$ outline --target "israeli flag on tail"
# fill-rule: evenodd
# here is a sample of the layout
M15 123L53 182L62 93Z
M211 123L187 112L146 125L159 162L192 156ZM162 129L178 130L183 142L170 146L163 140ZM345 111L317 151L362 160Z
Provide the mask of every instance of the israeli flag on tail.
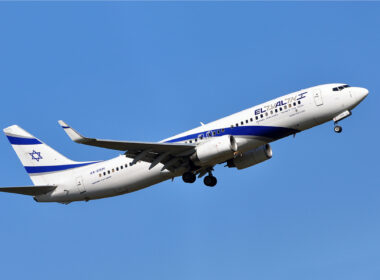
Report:
M60 181L58 178L63 171L68 171L78 167L79 167L95 163L97 162L78 162L70 160L47 145L17 125L13 125L4 129L4 132L24 167L35 185L56 185Z

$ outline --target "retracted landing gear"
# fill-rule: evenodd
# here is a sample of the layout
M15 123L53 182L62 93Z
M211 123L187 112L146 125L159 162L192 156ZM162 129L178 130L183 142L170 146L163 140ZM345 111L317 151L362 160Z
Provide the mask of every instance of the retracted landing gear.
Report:
M342 131L342 127L338 125L335 125L334 128L334 132L339 133L343 132Z
M211 172L209 172L209 175L204 178L204 183L206 186L213 187L217 184L217 180L216 177L213 176Z
M196 175L191 172L185 172L182 176L183 181L186 183L194 183L196 180Z

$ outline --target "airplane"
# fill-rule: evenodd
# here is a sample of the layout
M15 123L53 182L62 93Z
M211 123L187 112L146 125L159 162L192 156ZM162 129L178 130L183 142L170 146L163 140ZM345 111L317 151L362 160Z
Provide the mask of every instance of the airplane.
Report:
M338 123L352 114L351 112L369 93L368 89L340 84L325 84L297 91L209 123L158 142L139 142L107 140L84 137L65 122L59 120L59 123L69 137L76 143L120 151L124 153L111 160L78 162L68 159L17 125L8 126L4 131L34 185L19 187L2 187L0 191L32 196L36 202L56 202L66 204L76 201L87 201L120 195L143 189L161 182L181 176L185 183L194 183L196 179L204 177L204 185L212 187L218 183L213 174L215 165L225 163L227 167L241 170L272 158L272 150L269 143L300 132L332 120L334 124L334 132L342 133L342 128Z

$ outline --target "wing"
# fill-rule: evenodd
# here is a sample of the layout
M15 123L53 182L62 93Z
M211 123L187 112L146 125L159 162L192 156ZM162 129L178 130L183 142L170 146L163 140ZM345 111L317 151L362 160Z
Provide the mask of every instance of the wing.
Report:
M38 195L46 194L51 191L52 191L57 187L55 186L23 186L21 187L2 187L0 188L0 192L5 192L19 194L35 196Z
M120 141L110 140L91 138L84 137L75 130L69 126L64 122L60 119L59 123L64 130L71 139L75 142L83 144L105 148L110 149L123 151L146 150L150 150L160 152L182 152L186 150L191 149L195 147L195 145L189 144L158 143L154 142L142 142Z
M152 168L159 163L163 163L164 165L163 169L167 169L171 170L176 167L189 163L188 157L193 153L196 146L195 144L183 144L165 143L143 142L120 141L91 138L85 137L61 120L60 119L59 123L70 138L72 140L77 143L110 149L124 151L126 156L134 159L133 164L140 160L152 163L150 168Z

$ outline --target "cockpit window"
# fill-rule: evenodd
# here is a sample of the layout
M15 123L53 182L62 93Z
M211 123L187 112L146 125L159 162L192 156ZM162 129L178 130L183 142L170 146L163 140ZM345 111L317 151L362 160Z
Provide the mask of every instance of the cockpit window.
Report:
M351 87L348 85L344 85L342 86L341 86L333 88L333 91L340 91L344 89L345 88Z

